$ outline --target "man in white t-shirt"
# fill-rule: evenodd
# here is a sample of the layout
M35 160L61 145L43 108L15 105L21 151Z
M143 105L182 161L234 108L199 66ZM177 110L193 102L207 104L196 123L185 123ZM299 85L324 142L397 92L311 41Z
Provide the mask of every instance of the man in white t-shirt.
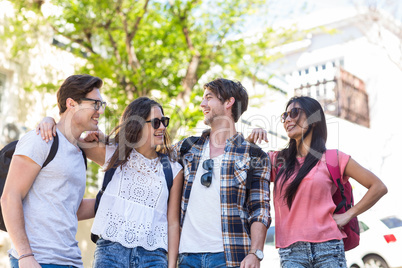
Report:
M265 240L266 233L271 221L269 209L269 186L270 166L268 156L259 147L255 148L259 153L256 161L252 161L251 146L255 146L246 141L241 134L236 132L235 123L248 106L248 95L241 83L219 78L204 85L204 93L201 107L204 114L204 123L210 127L181 158L184 166L184 178L183 195L181 207L181 219L182 229L179 252L179 268L198 267L259 267L263 256L262 252ZM185 138L173 147L178 154L186 140ZM251 178L247 179L248 173L252 173Z
M103 83L100 78L87 75L72 75L65 80L57 92L57 100L61 119L57 124L58 149L54 158L46 167L41 168L49 154L53 141L46 142L33 130L24 135L18 143L11 163L3 194L1 198L1 205L5 223L12 242L12 247L9 251L11 267L40 267L46 265L61 267L83 267L80 251L75 237L78 225L77 221L94 217L94 199L83 199L86 182L86 168L83 154L76 143L83 131L97 130L99 117L104 111L106 103L102 101L100 90Z

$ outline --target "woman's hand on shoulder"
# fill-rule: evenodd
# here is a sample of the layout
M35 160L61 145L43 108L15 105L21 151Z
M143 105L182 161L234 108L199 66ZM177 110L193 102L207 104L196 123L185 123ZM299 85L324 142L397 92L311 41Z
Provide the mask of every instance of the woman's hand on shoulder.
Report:
M53 117L46 117L42 119L42 120L38 125L36 128L36 134L39 135L39 131L43 140L44 140L47 142L53 139L53 136L56 136L56 123Z
M267 131L261 128L256 128L254 129L253 129L251 134L248 136L246 140L252 143L256 144L257 142L260 143L263 141L268 142L269 142L267 138Z

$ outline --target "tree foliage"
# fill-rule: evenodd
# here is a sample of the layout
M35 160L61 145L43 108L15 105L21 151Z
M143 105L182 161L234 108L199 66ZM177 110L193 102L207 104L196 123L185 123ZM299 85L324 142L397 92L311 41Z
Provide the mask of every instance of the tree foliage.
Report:
M200 93L202 88L199 82L204 75L206 80L219 76L225 76L228 72L239 80L245 77L256 78L256 72L276 56L266 53L271 48L294 38L295 31L275 31L270 27L261 30L259 36L247 36L245 24L257 13L267 9L266 1L258 0L218 0L214 1L188 0L140 0L136 1L122 0L101 1L97 0L51 0L45 4L40 0L14 0L13 4L17 13L14 23L15 31L14 51L19 51L19 47L23 46L27 36L34 33L33 28L45 25L53 29L56 45L69 49L79 57L85 57L87 64L76 72L97 75L107 82L103 92L114 105L108 111L109 115L120 115L125 106L134 99L140 96L152 96L158 98L168 110L172 118L172 128L174 137L179 126L185 126L186 130L191 129L201 117L198 107ZM28 19L27 15L33 12L39 15L35 20ZM30 24L30 31L24 31L24 24ZM211 71L216 66L220 66L219 73Z
M105 114L107 121L106 132L110 131L118 122L118 118L126 106L137 97L146 96L155 98L162 103L166 114L172 118L169 128L172 138L179 139L188 135L202 117L199 107L202 93L202 84L217 77L224 77L240 80L246 77L268 85L269 75L262 78L256 74L279 55L270 52L270 48L298 39L297 30L275 30L269 26L260 27L258 34L249 34L250 22L256 22L268 15L269 7L265 0L136 0L110 0L106 1L94 0L12 0L15 14L3 22L3 34L0 38L4 44L11 44L9 51L12 58L23 63L39 42L39 36L45 37L56 46L69 51L85 61L84 65L76 69L76 73L85 73L100 77L105 81L102 92L110 104ZM23 87L28 90L38 89L53 92L59 87L47 82L36 87L29 80ZM97 167L92 163L89 167L90 184L96 181Z

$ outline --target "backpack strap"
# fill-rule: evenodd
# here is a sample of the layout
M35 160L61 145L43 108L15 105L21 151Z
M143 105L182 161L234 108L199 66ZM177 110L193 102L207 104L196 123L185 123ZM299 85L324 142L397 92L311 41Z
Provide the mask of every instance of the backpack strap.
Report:
M159 154L160 156L160 160L163 167L163 171L165 176L166 181L169 192L173 184L173 174L169 159L167 155L165 154Z
M57 152L59 143L58 135L56 132L56 136L53 139L53 143L52 143L50 151L48 156L42 166L42 168L46 167L54 158Z
M82 151L82 148L80 148L82 153L82 157L83 156L86 169L87 169L88 165L87 167L87 158L85 153L83 149Z
M197 143L200 138L199 136L191 136L185 139L184 140L181 146L179 152L180 150L180 156L178 160L178 161L184 168L184 165L183 158L186 153L191 149L193 145Z
M339 211L342 207L346 206L346 198L344 192L344 187L342 183L341 182L341 176L339 163L338 158L338 150L326 150L325 157L326 155L326 164L332 179L336 186L340 189L342 200L337 206L334 212L335 213Z
M180 148L180 152L182 158L183 157L199 139L201 137L195 136L191 136L187 138L183 141L183 142Z
M103 181L102 186L102 187L99 191L96 196L94 207L95 214L96 214L101 198L107 186L110 182L117 168L111 168L105 172ZM91 232L91 239L95 244L99 238L99 236L94 234Z
M95 213L96 214L100 201L101 198L106 189L107 186L110 182L117 168L111 168L105 172L103 181L102 186L102 188L101 188L96 196L95 205L94 207Z
M252 182L253 176L253 171L254 167L263 153L262 149L260 147L253 145L250 146L249 154L251 158L250 161L250 167L247 173L246 188L247 190L251 189Z

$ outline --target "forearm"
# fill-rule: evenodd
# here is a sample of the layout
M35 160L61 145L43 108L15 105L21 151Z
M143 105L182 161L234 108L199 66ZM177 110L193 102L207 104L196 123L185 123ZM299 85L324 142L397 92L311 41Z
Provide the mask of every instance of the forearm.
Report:
M179 221L178 221L173 224L169 224L168 229L168 267L171 268L176 268L177 264L178 253L180 236L180 230Z
M25 224L23 210L22 200L16 196L8 195L3 195L1 202L2 211L5 224L7 228L7 231L16 250L19 255L27 254L32 252L27 235L25 229Z
M95 215L94 207L95 203L95 199L83 199L81 203L77 212L77 217L79 221L89 219L94 217Z
M350 214L350 218L352 218L359 215L369 209L383 196L388 192L387 187L380 181L378 181L370 187L366 193L360 201L356 204L351 209L346 212Z
M250 230L251 236L251 248L249 249L258 249L263 250L265 242L266 234L268 228L262 223L260 222L254 222L251 226Z

